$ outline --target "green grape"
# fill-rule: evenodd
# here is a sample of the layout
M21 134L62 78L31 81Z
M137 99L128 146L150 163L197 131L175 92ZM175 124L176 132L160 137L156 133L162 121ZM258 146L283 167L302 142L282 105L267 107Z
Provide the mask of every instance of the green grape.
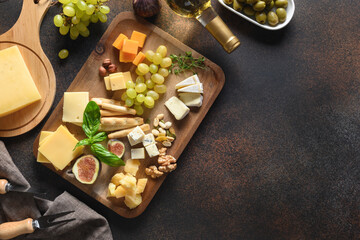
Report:
M142 105L135 105L134 108L136 110L136 114L140 116L142 115L144 111L142 107L140 106Z
M135 73L140 76L145 75L139 71L138 68L136 68Z
M155 73L159 72L158 71L158 66L154 64L151 64L149 67L149 71L154 74Z
M90 4L96 5L97 4L97 0L88 0L86 1L89 5Z
M98 15L97 14L93 14L93 16L92 14L90 19L92 23L97 23L99 19L98 20Z
M164 78L168 76L169 74L169 70L165 68L160 68L158 72L158 74L162 75Z
M80 0L76 3L76 7L77 6L79 10L84 11L87 9L87 4L82 0Z
M164 77L161 75L157 73L156 73L152 75L151 78L152 81L157 84L161 84L164 83Z
M136 100L140 103L144 102L145 96L144 94L138 94L136 98Z
M153 108L154 107L154 103L155 103L153 98L149 96L146 96L144 100L144 105L150 108Z
M71 1L69 0L59 0L60 3L64 4L64 5L69 3Z
M163 58L160 64L160 66L164 68L169 67L171 66L172 62L171 58L167 57Z
M167 53L167 49L166 46L162 45L161 45L157 48L156 52L161 54L162 57L166 57Z
M146 85L148 89L154 89L152 88L156 85L155 84L152 80L148 79L147 81L146 79Z
M88 27L90 23L90 21L88 20L86 21L82 21L86 27Z
M110 8L107 6L104 5L100 6L100 12L104 14L108 14L110 12Z
M161 84L163 85L155 85L154 87L154 91L161 94L166 92L167 89L165 85Z
M64 59L68 57L69 53L70 52L66 49L63 49L59 51L58 55L60 59Z
M82 11L78 9L76 9L76 17L80 19L84 14L84 11Z
M85 14L81 17L81 21L89 21L90 20L92 15Z
M62 16L58 14L56 16L55 14L54 21L54 25L57 27L61 27L63 25L64 21Z
M72 3L76 4L78 1L79 0L71 0Z
M135 98L134 101L134 105L141 105L142 103L141 101L141 103L137 101L137 98Z
M137 94L134 88L130 88L126 90L127 96L130 98L134 99L137 95Z
M135 88L136 92L140 93L145 91L147 88L146 84L142 83L140 83L136 85Z
M145 55L147 60L151 62L153 62L153 58L155 55L155 53L151 50L147 50L149 51L146 51Z
M74 8L70 6L66 6L65 8L64 6L63 12L66 16L71 17L75 16L75 10Z
M144 75L149 72L149 67L148 65L144 63L140 63L137 68L139 72L143 74Z
M124 101L127 99L127 95L126 90L121 96L121 100Z
M84 31L80 31L79 34L84 37L88 37L90 35L90 31L86 28L86 30Z
M97 12L98 18L101 22L105 23L107 20L107 15L104 14L100 12Z
M75 36L71 34L70 33L70 38L71 40L75 40L79 37L77 36L79 35Z
M129 107L131 107L134 103L134 99L130 98L127 98L125 101L125 105Z
M74 24L76 24L80 23L80 18L79 18L76 16L75 16L71 18L71 22Z
M66 25L62 25L59 29L60 34L62 35L66 35L69 31L70 27L68 25L64 26Z
M138 76L135 81L136 84L143 83L145 82L145 80L143 76Z
M75 9L76 8L75 4L74 4L70 2L69 3L62 6L64 9L66 6L71 7Z
M126 82L126 87L127 89L132 88L136 87L135 86L134 82L130 80Z
M86 14L91 15L93 14L95 10L95 6L91 4L87 5L86 11L85 9Z
M157 65L159 65L161 63L163 58L162 57L160 53L155 53L155 54L153 58L153 63Z
M159 98L159 94L156 92L152 90L148 91L146 95L151 97L155 100L158 100Z
M86 27L84 24L85 23L80 22L80 23L76 25L76 28L80 31L86 31L87 28Z
M70 27L70 35L73 35L73 37L77 38L79 34L79 30L75 27Z

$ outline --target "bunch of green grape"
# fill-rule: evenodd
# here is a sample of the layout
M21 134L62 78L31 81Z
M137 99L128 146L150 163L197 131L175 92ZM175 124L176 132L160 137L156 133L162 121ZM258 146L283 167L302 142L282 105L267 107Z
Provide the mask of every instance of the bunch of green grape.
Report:
M137 67L135 71L138 76L137 77L135 83L131 80L126 82L126 86L127 90L123 94L121 98L129 108L133 106L137 113L137 115L142 115L144 111L142 105L150 109L155 106L155 101L159 98L159 94L165 93L167 89L166 85L164 84L165 78L170 74L168 69L171 65L172 61L170 57L166 57L167 53L167 49L165 45L160 45L155 52L148 50L145 54L146 58L150 64L140 63Z
M66 35L69 33L71 39L73 40L77 39L79 35L87 38L90 34L89 29L87 28L90 22L95 23L99 21L102 22L107 22L107 14L110 12L110 8L103 4L109 0L58 0L62 4L63 12L54 16L54 26L59 27L59 31L61 35Z

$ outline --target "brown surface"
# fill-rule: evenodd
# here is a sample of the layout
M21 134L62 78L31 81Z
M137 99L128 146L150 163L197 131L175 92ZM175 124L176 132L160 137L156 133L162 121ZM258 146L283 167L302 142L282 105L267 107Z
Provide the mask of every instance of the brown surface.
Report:
M137 74L133 74L135 68L133 64L118 63L119 55L119 51L111 46L120 33L130 37L133 30L141 32L147 35L146 41L142 51L153 50L155 51L160 44L167 46L168 52L176 54L188 51L193 51L195 58L200 56L192 49L186 46L155 26L137 17L131 12L125 12L118 15L111 23L98 43L96 48L85 63L73 82L67 90L69 92L79 92L88 91L91 98L96 97L111 98L114 92L110 91L106 91L103 78L99 76L97 66L101 66L104 59L110 58L113 63L117 65L119 71L131 71L135 80ZM172 146L167 152L178 159L186 146L218 95L224 85L225 77L223 72L217 65L206 59L207 70L198 71L198 76L204 87L204 94L203 105L199 108L192 108L191 112L182 121L177 121L167 109L164 104L168 99L176 94L175 85L186 77L182 76L169 75L166 79L167 92L160 97L156 102L154 109L145 111L143 118L153 120L157 114L162 113L165 115L164 120L172 122L176 132L177 137ZM93 185L87 185L79 183L71 172L71 166L61 171L56 171L50 164L43 164L82 190L119 214L124 217L131 218L138 216L144 211L165 179L165 176L155 180L149 178L145 191L142 195L143 201L140 206L132 210L128 209L122 201L125 199L107 198L108 186L113 175L117 172L123 172L123 167L115 168L111 168L102 163L102 169L96 181ZM62 124L63 104L63 98L51 115L49 119L45 124L42 130L47 131L54 131ZM146 178L145 167L156 164L157 157L150 159L146 153L146 159L142 160L136 178ZM79 140L86 137L81 128L70 124L65 124L72 134ZM121 139L125 144L126 151L123 160L130 159L130 145L126 137ZM39 135L34 144L34 155L36 158L37 154ZM116 93L117 96L121 96L121 93Z
M275 32L266 31L236 16L213 0L211 4L241 42L241 46L229 56L222 48L196 20L185 19L173 14L163 0L160 15L148 20L219 65L225 72L226 82L220 94L180 157L178 169L167 177L144 213L133 219L124 219L42 165L35 162L32 152L33 143L44 123L24 135L3 139L16 164L31 183L47 188L49 196L55 197L65 190L75 196L108 219L115 239L255 239L359 239L360 234L359 185L360 179L359 152L360 132L359 124L360 108L360 48L359 44L360 2L335 0L329 1L295 1L296 7L294 18L286 28ZM90 26L91 36L74 41L59 35L52 22L54 15L61 11L53 6L46 15L41 28L41 43L54 68L57 78L56 104L58 103L105 31L109 24L94 24ZM20 12L21 0L11 0L0 4L0 32L5 32L14 24ZM132 11L131 1L110 0L109 23L121 11ZM58 59L57 54L61 48L68 48L71 56L64 61Z
M14 113L0 118L0 137L7 137L20 135L30 130L40 123L49 111L55 97L56 85L55 74L50 62L44 53L40 44L39 32L42 19L49 7L50 2L45 0L40 1L39 4L34 4L32 0L26 0L23 4L23 10L19 19L13 27L8 31L0 36L0 50L16 45L18 46L20 51L31 74L41 96L41 100L34 103Z

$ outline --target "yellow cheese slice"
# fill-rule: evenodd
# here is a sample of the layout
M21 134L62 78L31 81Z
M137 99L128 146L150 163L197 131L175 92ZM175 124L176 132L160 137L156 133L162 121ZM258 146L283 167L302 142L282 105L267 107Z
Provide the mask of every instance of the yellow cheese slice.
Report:
M109 77L110 81L110 85L113 92L114 91L124 89L126 89L126 82L123 74L119 74L117 75L110 75Z
M63 116L62 121L65 122L69 122L77 125L79 124L81 125L83 121L83 114L86 107L89 101L89 93L87 92L65 92L64 95L63 112Z
M110 79L109 76L105 76L104 78L104 82L105 84L106 90L112 90L111 87L110 83Z
M41 99L41 97L31 75L19 50L17 46L14 46L0 51L0 117L10 114L23 108Z
M83 146L78 147L73 151L74 148L78 141L65 127L61 125L52 135L47 137L41 145L38 150L47 159L57 168L62 171L71 161L83 153Z
M41 146L45 139L49 136L53 134L55 132L47 131L41 131L39 139L39 146ZM44 163L50 163L50 161L45 158L44 155L42 155L38 150L37 161L37 162Z

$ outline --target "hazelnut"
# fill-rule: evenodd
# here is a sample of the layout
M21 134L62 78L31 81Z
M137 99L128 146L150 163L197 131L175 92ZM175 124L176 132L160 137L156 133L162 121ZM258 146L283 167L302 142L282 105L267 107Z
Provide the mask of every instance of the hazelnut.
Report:
M117 69L116 65L112 64L111 63L108 67L108 71L111 73L115 73L117 70Z
M111 60L107 58L108 59L104 59L102 66L105 68L106 68L110 67L108 66L111 65Z
M105 68L102 66L100 66L99 69L99 74L101 77L105 77L107 72Z

